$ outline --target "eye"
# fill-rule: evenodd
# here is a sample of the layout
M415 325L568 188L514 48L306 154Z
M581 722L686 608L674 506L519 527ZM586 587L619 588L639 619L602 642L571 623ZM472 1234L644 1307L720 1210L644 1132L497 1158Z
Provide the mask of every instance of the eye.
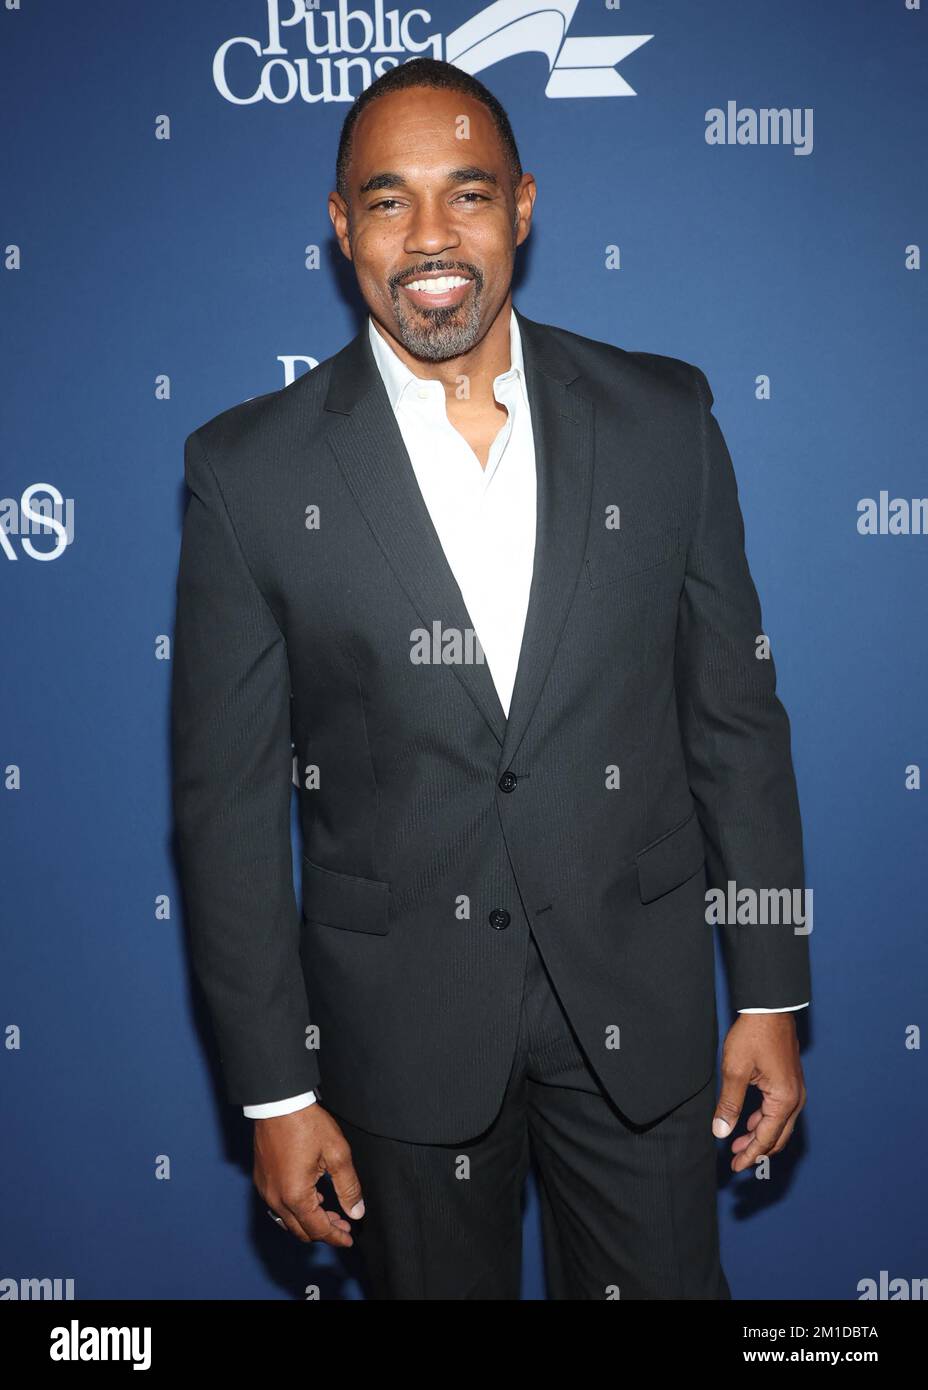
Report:
M459 195L454 201L459 201L463 199L474 199L480 201L491 201L490 198L475 190L470 190ZM393 199L383 199L372 205L369 210L373 211L380 208L399 206L399 200Z

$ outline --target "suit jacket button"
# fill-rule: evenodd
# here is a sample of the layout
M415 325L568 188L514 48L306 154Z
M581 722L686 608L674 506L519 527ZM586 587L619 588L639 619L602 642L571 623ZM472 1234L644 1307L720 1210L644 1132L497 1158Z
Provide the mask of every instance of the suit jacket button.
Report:
M500 778L498 784L501 790L507 793L512 792L515 788L518 780L515 774L511 771L507 770Z
M496 908L491 911L488 919L491 926L498 930L502 930L508 926L511 920L509 912L504 909Z

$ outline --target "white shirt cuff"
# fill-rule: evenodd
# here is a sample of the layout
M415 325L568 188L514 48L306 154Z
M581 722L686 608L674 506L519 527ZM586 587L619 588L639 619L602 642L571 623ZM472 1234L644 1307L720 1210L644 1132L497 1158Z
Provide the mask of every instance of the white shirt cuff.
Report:
M292 1113L309 1105L316 1102L316 1096L312 1090L298 1095L272 1102L243 1106L244 1115L250 1118L265 1118Z
M804 1003L792 1006L784 1006L770 1009L757 1007L738 1009L739 1013L759 1014L766 1013L773 1013L790 1011L794 1011L809 1006L809 1000Z

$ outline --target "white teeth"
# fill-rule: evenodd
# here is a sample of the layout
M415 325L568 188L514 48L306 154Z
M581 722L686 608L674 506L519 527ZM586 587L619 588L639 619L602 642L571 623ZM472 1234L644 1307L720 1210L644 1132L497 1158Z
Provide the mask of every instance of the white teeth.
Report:
M468 277L446 276L407 283L406 288L421 292L436 294L445 293L452 289L469 283Z

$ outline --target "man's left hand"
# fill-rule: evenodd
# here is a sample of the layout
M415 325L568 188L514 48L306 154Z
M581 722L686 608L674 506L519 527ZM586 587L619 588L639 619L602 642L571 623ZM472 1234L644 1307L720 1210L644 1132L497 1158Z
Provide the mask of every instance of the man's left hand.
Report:
M742 1113L748 1084L756 1086L762 1094L762 1104L746 1119L748 1133L734 1138L731 1148L735 1157L730 1165L733 1172L744 1171L765 1156L779 1153L788 1142L807 1095L803 1077L794 1017L791 1013L740 1014L728 1033L724 1043L721 1066L722 1083L712 1127L716 1138L725 1138L733 1131Z

